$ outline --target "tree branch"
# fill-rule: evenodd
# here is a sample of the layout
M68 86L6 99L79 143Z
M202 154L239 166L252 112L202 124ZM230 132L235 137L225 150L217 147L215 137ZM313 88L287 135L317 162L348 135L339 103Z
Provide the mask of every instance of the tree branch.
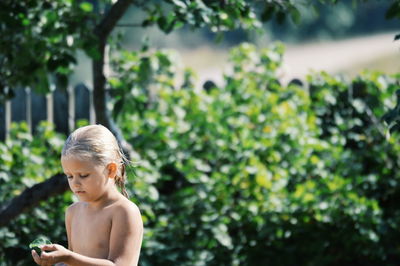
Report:
M131 0L118 0L110 9L103 19L102 20L96 27L94 31L96 35L101 39L99 40L105 40L109 35L115 27L120 18L124 15L129 6L133 1Z
M64 193L68 188L68 182L64 175L58 174L43 182L26 189L18 196L14 198L7 204L3 205L0 209L0 227L7 225L10 221L17 217L18 215L39 204L40 201L46 200L51 197Z

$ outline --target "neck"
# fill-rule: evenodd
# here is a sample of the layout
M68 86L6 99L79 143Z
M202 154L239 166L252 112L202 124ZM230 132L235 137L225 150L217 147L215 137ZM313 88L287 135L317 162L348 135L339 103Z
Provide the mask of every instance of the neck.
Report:
M88 202L87 203L89 207L90 208L94 210L99 210L104 208L121 199L123 196L117 189L115 186L111 186L113 187L109 189L102 194L102 196L95 200Z

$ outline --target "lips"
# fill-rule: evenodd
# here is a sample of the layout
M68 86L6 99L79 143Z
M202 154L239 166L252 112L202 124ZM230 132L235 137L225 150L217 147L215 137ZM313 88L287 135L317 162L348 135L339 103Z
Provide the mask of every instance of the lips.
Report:
M85 193L85 191L75 191L75 194L81 194Z

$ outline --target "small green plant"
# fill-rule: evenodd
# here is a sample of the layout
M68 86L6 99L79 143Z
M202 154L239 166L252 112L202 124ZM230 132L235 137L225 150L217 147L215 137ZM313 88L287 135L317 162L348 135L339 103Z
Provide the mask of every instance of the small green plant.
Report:
M40 246L46 245L48 244L52 244L50 240L47 238L43 236L36 238L34 241L29 244L29 248L35 250L40 257L41 254L41 250Z

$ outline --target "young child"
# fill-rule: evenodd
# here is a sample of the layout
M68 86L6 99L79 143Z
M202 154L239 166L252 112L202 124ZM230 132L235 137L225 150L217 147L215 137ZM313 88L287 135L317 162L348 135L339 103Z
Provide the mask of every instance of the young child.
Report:
M140 212L137 206L128 199L124 184L126 175L125 170L125 164L126 160L113 134L106 127L99 125L90 125L75 130L68 138L62 151L61 162L64 172L67 176L69 185L72 191L78 198L79 202L73 204L67 209L65 222L68 240L68 249L58 244L45 245L41 247L42 251L41 257L33 250L32 255L36 263L40 265L52 265L59 263L58 265L114 265L129 266L138 264L143 232L143 226ZM116 187L120 187L121 193Z

